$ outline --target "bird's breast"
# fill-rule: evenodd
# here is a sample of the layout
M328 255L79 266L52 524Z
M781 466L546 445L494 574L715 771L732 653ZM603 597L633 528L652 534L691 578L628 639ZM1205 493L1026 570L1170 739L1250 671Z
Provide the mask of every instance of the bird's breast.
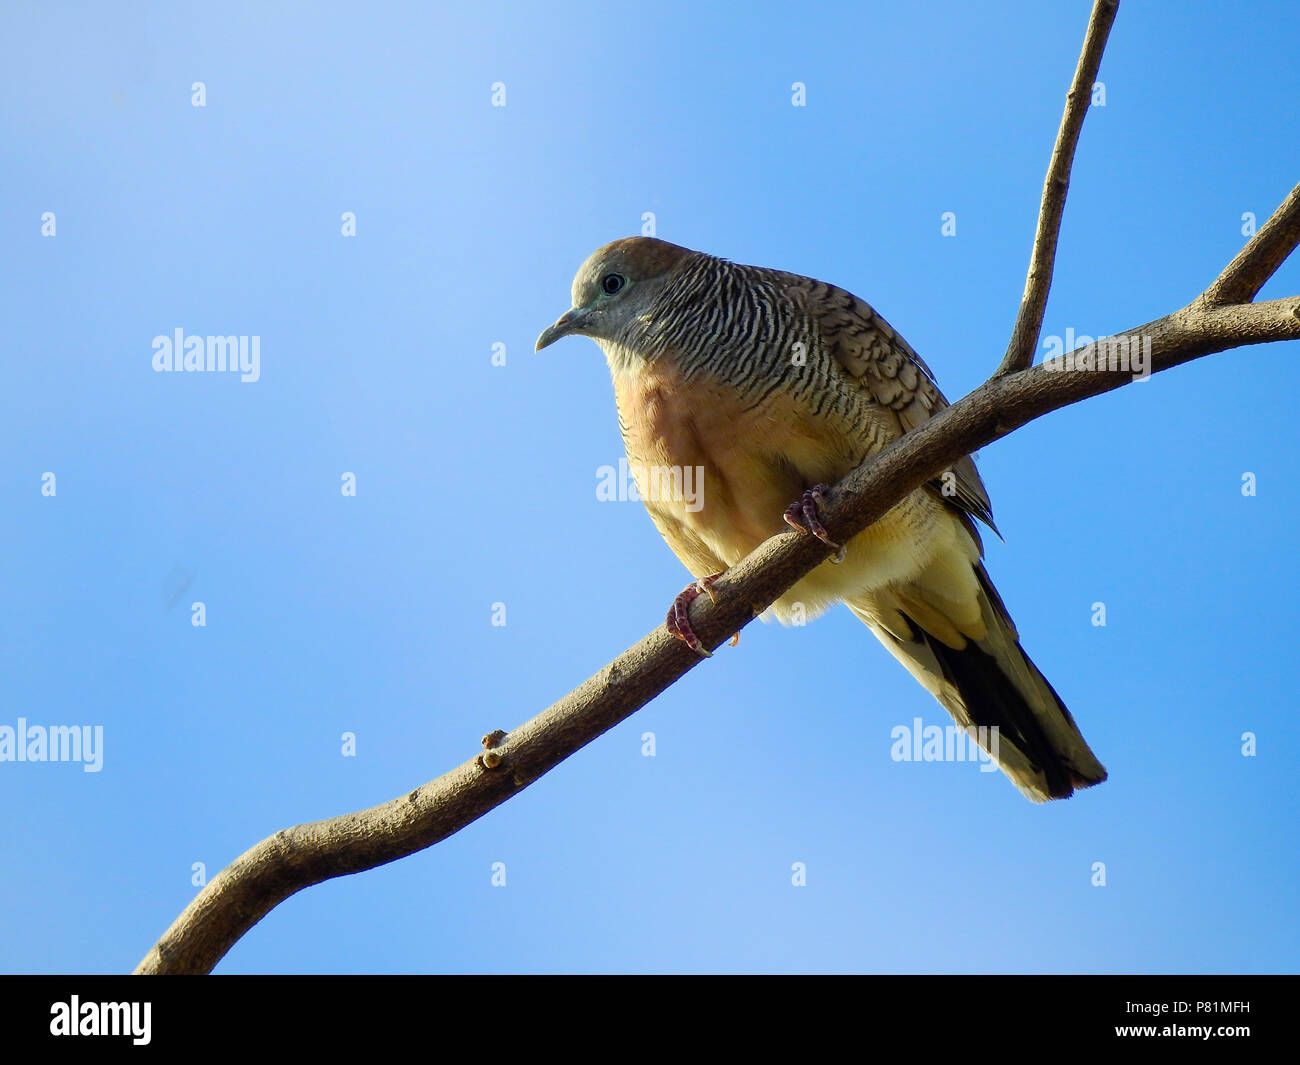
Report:
M686 379L677 367L663 361L615 370L613 378L624 442L638 491L662 529L679 522L706 543L723 562L731 566L765 539L784 528L783 511L810 483L834 481L853 464L833 457L836 450L818 424L795 410L779 388L760 404L723 381L696 376Z

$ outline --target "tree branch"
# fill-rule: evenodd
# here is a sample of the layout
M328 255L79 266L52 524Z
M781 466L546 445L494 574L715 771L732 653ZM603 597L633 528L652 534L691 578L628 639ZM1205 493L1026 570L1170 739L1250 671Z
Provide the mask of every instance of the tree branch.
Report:
M413 791L371 809L283 830L259 843L220 872L184 910L138 965L136 973L208 973L239 938L283 900L312 884L393 861L431 845L466 826L626 718L703 661L661 626L540 714L508 734L490 733L480 755ZM822 520L833 539L844 543L954 462L1046 413L1127 384L1133 374L1114 370L1062 369L1043 366L996 373L984 385L898 439L841 481L829 496ZM1180 311L1069 353L1075 366L1109 359L1116 350L1143 352L1153 373L1214 352L1245 345L1300 338L1300 296L1260 303L1234 302L1236 296L1252 297L1300 241L1300 190L1300 185L1206 292ZM825 543L790 530L769 539L712 585L717 602L702 596L691 607L691 625L710 650L741 629L828 556ZM1084 57L1095 71L1115 4L1097 4L1090 27ZM1046 262L1046 280L1036 280L1032 267L1029 287L1046 295L1054 247L1041 254L1036 244L1034 260ZM1054 245L1058 224L1039 222L1040 237ZM1061 210L1045 193L1043 212ZM1096 10L1110 9L1103 28ZM1063 156L1067 170L1074 139ZM1040 305L1033 340L1042 322Z
M1119 0L1095 0L1081 53L1069 92L1047 172L1025 288L1006 354L993 376L999 376L1025 369L1031 365L1041 329L1053 274L1055 256L1073 160L1083 122L1091 102L1091 94L1108 36L1116 14Z
M1206 291L1203 297L1208 304L1245 303L1251 301L1300 241L1300 186L1297 186Z

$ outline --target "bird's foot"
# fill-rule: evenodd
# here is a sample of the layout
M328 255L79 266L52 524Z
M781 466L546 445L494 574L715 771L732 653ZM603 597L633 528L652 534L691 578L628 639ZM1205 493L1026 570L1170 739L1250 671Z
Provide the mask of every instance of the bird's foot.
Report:
M790 505L784 513L784 519L791 527L814 536L836 550L836 554L830 559L837 564L844 560L846 547L832 540L820 520L818 512L831 488L824 484L819 484L804 492L800 500Z
M702 594L707 593L712 601L716 602L716 598L711 590L711 585L722 576L721 572L700 579L683 590L675 599L666 619L665 625L670 634L686 643L690 648L703 657L711 657L711 653L706 649L693 630L689 618L689 608L691 603Z

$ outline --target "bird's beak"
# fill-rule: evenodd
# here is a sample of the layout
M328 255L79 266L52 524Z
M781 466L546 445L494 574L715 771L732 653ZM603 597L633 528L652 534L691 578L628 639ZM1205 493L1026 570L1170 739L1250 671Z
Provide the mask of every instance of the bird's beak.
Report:
M561 338L572 334L579 325L579 319L582 309L574 308L562 315L556 322L541 333L536 342L535 351L539 351Z

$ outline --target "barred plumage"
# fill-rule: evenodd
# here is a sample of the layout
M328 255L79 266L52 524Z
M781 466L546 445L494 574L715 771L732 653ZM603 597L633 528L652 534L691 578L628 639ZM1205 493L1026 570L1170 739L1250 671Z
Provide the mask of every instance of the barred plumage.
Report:
M604 350L614 383L624 443L633 466L701 470L701 505L647 494L645 505L670 546L698 579L725 570L782 527L787 504L807 497L815 486L833 484L867 458L947 405L927 364L872 307L847 291L808 277L737 264L650 238L627 238L601 248L582 265L573 283L573 309L539 337L539 348L570 332L591 336ZM969 456L924 489L915 491L844 547L842 565L820 565L771 607L782 621L810 616L843 601L962 726L982 729L986 748L1020 790L1034 801L1063 797L1106 777L1058 696L1025 654L1013 624L984 569L974 518L993 526L987 493ZM689 613L674 614L675 633L689 640Z

